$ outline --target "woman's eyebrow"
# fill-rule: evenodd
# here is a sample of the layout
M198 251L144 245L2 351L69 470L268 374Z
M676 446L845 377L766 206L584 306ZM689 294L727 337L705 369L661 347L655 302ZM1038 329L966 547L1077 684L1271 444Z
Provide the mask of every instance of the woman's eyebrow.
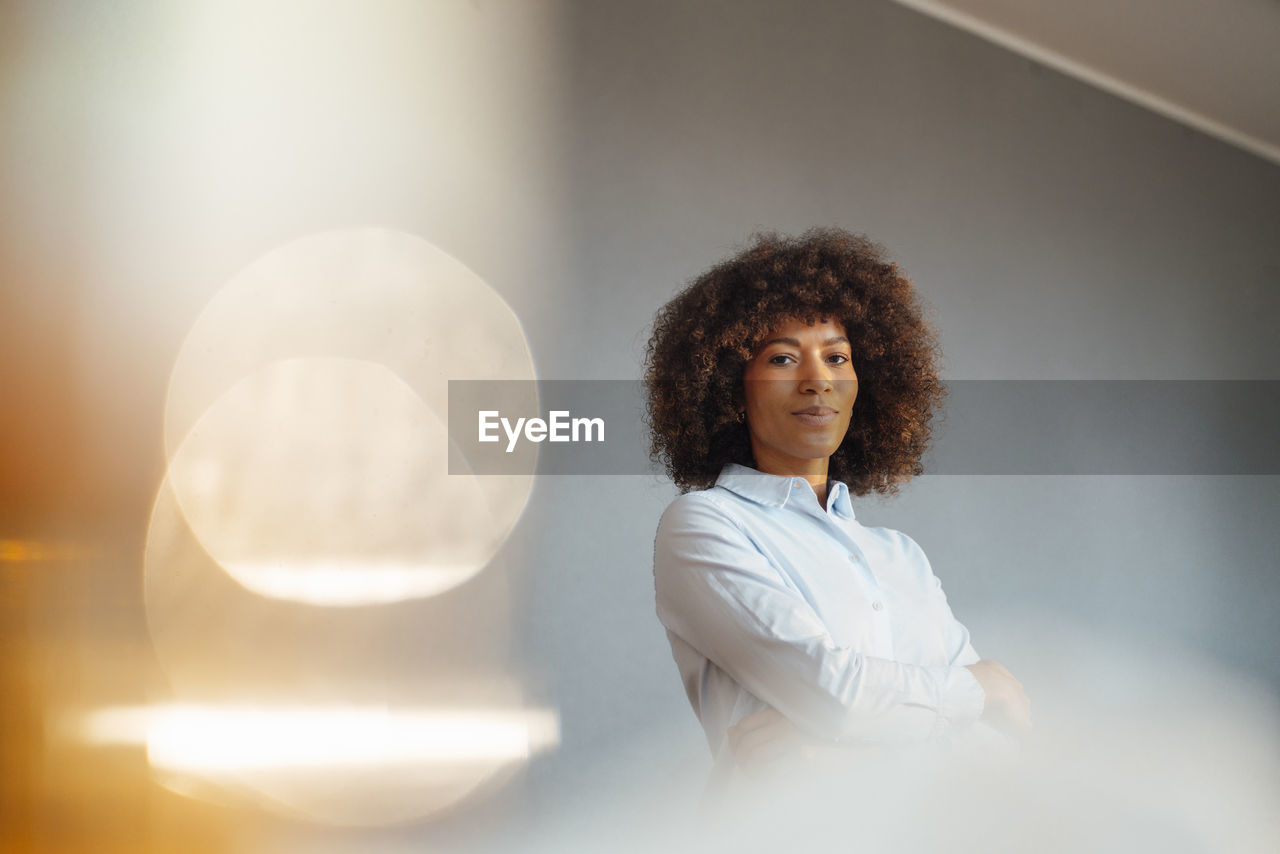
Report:
M802 346L797 339L786 337L782 337L769 340L760 345L761 349L774 344L783 344L798 348ZM836 336L821 342L821 347L827 347L842 343L849 343L849 338L842 336Z

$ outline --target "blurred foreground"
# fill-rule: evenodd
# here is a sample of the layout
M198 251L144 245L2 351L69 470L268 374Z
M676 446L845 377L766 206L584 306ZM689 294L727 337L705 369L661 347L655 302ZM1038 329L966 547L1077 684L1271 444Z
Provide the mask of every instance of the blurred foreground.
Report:
M422 817L442 789L420 763L466 743L465 718L454 720L443 743L421 738L413 756L413 716L394 716L384 755L353 762L378 739L362 711L265 723L270 740L254 745L254 722L208 709L194 714L164 703L168 689L149 642L121 616L140 612L141 591L103 583L110 560L77 546L8 542L4 551L3 787L5 851L548 851L791 851L796 850L1130 852L1272 852L1280 845L1280 703L1271 691L1184 651L1146 648L1129 640L1087 634L1049 618L1015 631L1036 713L1036 732L1016 755L865 755L840 772L800 765L744 788L741 798L711 809L677 793L696 791L706 766L689 769L689 779L672 779L667 756L678 735L621 744L608 755L610 786L585 787L579 797L536 817L519 807L519 777L493 777L460 805ZM475 743L499 758L522 753L525 742L500 735L513 720L474 715L469 725ZM148 710L168 713L169 748L192 747L207 765L198 773L141 736ZM351 724L364 734L347 742L347 764L335 758L333 736ZM315 762L299 747L313 740ZM275 778L254 775L275 765Z

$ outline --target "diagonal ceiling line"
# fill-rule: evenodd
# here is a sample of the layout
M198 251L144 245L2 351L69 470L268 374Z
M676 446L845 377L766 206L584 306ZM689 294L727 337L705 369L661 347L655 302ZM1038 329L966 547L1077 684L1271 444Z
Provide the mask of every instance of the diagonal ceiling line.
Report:
M893 0L899 4L958 28L1103 90L1280 165L1280 145L1256 137L1113 76L981 19L932 0Z

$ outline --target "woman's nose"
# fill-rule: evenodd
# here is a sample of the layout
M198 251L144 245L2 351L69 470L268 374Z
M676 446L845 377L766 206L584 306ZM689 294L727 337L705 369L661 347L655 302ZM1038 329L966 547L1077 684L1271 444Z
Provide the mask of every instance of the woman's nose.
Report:
M802 382L802 390L820 393L830 392L833 388L831 367L824 360L817 360L807 365Z

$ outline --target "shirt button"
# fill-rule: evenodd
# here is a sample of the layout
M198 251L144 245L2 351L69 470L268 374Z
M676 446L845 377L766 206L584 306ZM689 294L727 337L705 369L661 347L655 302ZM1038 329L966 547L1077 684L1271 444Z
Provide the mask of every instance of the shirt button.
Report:
M875 601L871 604L874 610L879 611L883 609L883 604L879 601Z

